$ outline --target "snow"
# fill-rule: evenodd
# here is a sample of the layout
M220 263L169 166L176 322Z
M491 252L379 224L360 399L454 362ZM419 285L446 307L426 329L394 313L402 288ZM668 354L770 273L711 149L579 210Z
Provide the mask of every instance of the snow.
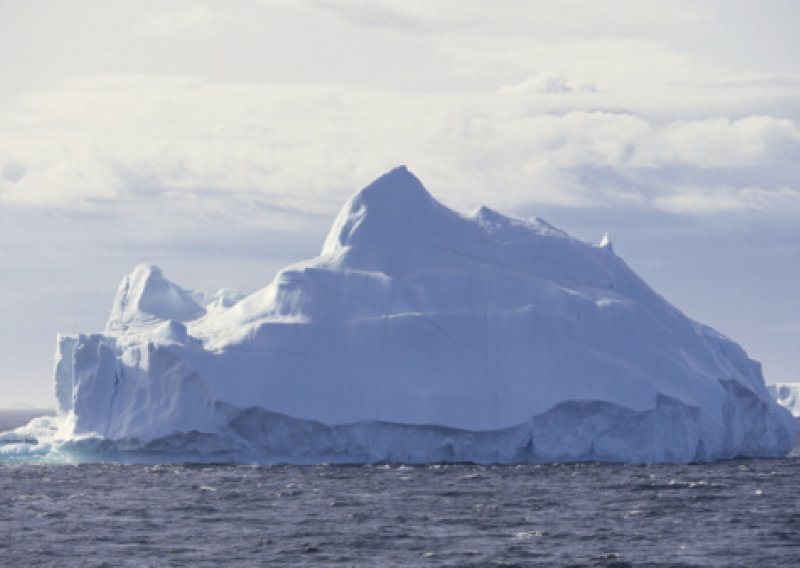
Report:
M124 278L117 291L112 310L106 329L110 333L123 332L129 328L166 320L189 321L201 316L206 311L197 304L190 293L165 279L157 266L143 264L136 267L132 273Z
M766 385L770 393L780 405L784 407L792 413L796 418L800 418L800 383L787 382L789 383L777 383Z
M703 461L736 456L778 456L791 451L796 427L789 413L777 405L765 387L759 364L749 359L741 347L710 328L690 320L647 286L614 252L607 235L598 246L579 241L542 220L513 219L485 207L463 216L439 204L405 167L392 170L350 198L338 214L318 257L281 270L270 285L247 296L224 290L212 295L193 292L168 281L157 267L142 264L121 282L105 333L58 337L55 385L59 418L33 432L22 429L8 435L35 437L38 445L83 455L157 454L204 460L224 455L236 460L308 462L399 460L413 462L452 460L503 462L601 460L643 463Z
M608 233L604 233L604 234L598 247L605 249L609 252L613 252L613 246Z

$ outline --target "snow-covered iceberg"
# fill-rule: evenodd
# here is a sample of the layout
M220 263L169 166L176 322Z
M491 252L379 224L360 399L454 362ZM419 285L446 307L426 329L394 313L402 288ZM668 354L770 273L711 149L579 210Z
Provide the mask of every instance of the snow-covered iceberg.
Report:
M767 388L770 393L780 405L786 408L795 418L800 418L800 383L775 383L773 384L768 384Z
M192 292L168 281L155 266L140 265L120 285L105 332L58 337L54 383L59 417L0 437L0 448L15 452L31 441L75 455L106 456L153 455L266 462L465 461L492 462L540 462L590 460L637 462L690 462L741 456L779 456L791 451L797 424L766 390L760 368L735 342L688 318L648 287L615 253L607 237L597 246L578 241L540 219L512 219L485 207L463 216L438 203L405 167L394 169L351 197L339 213L318 257L286 268L268 286L245 297L228 290L212 296Z

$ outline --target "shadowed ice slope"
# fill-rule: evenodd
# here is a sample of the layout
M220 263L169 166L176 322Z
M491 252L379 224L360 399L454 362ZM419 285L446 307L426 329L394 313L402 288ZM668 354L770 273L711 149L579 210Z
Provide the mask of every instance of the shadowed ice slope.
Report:
M759 367L739 346L713 330L687 318L648 287L615 253L607 238L598 247L577 240L541 220L511 219L485 207L463 216L439 204L403 166L389 172L353 196L338 214L318 258L283 269L270 285L248 296L200 308L195 295L164 279L156 267L140 266L121 285L105 335L60 336L56 368L56 391L61 418L52 425L55 443L95 451L185 451L204 456L226 452L242 459L298 461L455 460L515 462L595 459L639 462L708 460L739 455L781 455L791 450L795 421L769 397Z

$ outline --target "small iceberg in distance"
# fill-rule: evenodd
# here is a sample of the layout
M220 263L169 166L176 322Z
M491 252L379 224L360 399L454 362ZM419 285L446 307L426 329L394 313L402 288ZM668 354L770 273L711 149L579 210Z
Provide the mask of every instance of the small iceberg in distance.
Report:
M760 367L735 342L685 316L655 292L616 255L607 235L598 246L578 240L540 219L514 219L484 207L464 216L440 204L407 168L399 166L352 196L337 215L318 257L283 269L263 288L246 296L227 289L214 295L190 291L168 280L157 267L142 264L122 280L104 333L58 336L54 382L58 416L0 435L0 456L40 452L77 460L218 461L314 463L397 461L407 462L470 461L486 463L530 463L592 460L636 463L709 461L742 456L782 456L792 449L797 426L789 412L777 404L765 386Z
M793 382L768 384L767 388L778 404L786 408L796 418L800 418L800 383Z

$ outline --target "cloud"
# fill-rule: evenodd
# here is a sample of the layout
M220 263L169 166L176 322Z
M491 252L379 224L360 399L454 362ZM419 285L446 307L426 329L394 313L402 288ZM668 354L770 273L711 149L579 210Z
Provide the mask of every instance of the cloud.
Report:
M766 116L751 116L736 120L722 118L688 121L682 120L671 123L637 147L634 162L640 165L656 165L666 162L686 163L705 167L748 166L787 159L796 160L800 155L800 129L790 120Z
M660 210L682 214L717 214L723 212L737 212L767 210L800 211L800 190L786 187L775 189L770 189L746 187L718 187L714 188L700 187L679 188L666 195L658 196L654 199L654 206Z
M51 160L38 166L32 165L20 170L21 174L15 178L3 178L0 182L0 199L8 202L32 205L64 205L68 207L92 200L112 199L118 197L120 181L107 164L100 160L85 157L81 160L73 160L60 156L53 156Z
M187 9L159 14L149 17L142 28L147 33L155 36L164 37L191 34L207 34L214 30L215 15L211 10L202 5L196 5Z
M549 93L512 97L492 92L442 96L434 94L402 95L384 91L329 85L283 85L207 82L182 77L102 76L63 83L59 88L27 97L0 116L0 206L58 207L86 214L158 205L158 214L220 215L257 228L265 224L300 232L311 220L331 215L350 192L396 164L407 163L446 203L465 210L483 202L511 210L526 204L544 203L575 207L629 207L657 209L686 214L797 208L795 183L800 176L800 130L793 120L762 115L739 118L678 119L665 122L630 112L545 110ZM530 96L545 106L533 110Z
M421 31L429 27L426 21L411 11L407 10L408 6L389 2L379 2L369 3L347 0L309 0L310 7L332 14L351 24L373 28L390 29L404 31Z
M621 29L641 31L644 26L684 26L708 21L708 13L695 2L654 0L645 5L627 0L609 0L605 2L588 2L584 0L564 0L556 4L545 0L501 0L489 4L480 0L439 0L432 2L425 0L374 0L368 3L355 0L307 0L307 4L314 9L331 13L349 22L369 27L389 23L410 31L426 30L432 32L468 33L474 36L520 36L529 37L532 32L557 35L570 34L617 35Z
M560 77L543 74L533 76L518 84L502 86L497 93L512 95L528 93L556 93L587 92L596 92L598 89L594 82L582 80L571 80Z

